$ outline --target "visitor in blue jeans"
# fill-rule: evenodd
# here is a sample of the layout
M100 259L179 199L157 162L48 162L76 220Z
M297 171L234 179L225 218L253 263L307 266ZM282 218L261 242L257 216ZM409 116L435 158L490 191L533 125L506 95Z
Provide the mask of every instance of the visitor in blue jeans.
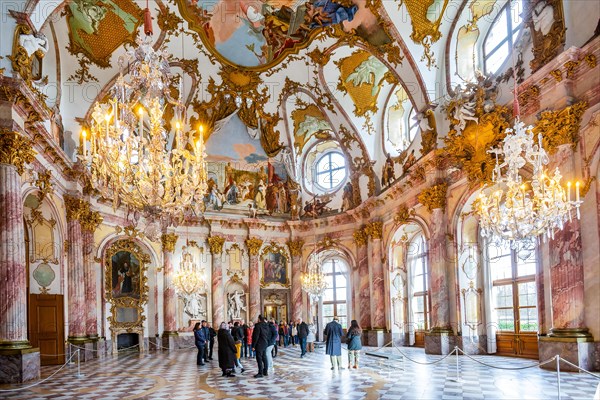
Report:
M298 318L297 323L297 335L299 342L301 350L301 359L306 353L306 349L307 337L309 333L308 325L304 322L303 323L302 318Z

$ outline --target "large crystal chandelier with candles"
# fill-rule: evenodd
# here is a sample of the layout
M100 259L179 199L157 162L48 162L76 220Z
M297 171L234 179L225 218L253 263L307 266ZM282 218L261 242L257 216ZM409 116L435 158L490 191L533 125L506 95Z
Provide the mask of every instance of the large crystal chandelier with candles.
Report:
M206 292L207 287L204 275L204 271L195 261L193 256L189 250L190 246L188 242L182 251L182 258L178 270L176 271L172 281L178 292L183 298L188 299L197 294Z
M566 191L561 184L561 173L557 167L552 175L545 168L549 161L548 155L542 146L542 137L539 133L536 144L531 126L526 126L517 118L514 129L508 129L501 148L489 151L496 154L496 164L493 173L494 186L481 191L474 205L474 211L478 214L482 236L501 241L508 241L513 245L518 241L535 239L541 235L546 239L554 236L554 232L563 228L565 222L572 219L574 213L579 219L581 202L579 188L581 183L575 182L575 198L571 199L572 183L568 181ZM524 168L532 171L531 179L524 179L519 172ZM504 162L499 164L499 155L503 155Z
M145 28L146 38L138 40L138 47L130 49L119 61L122 70L129 68L128 81L121 73L111 91L109 100L96 103L89 126L89 136L83 131L83 160L90 166L92 177L91 183L104 198L112 199L114 208L122 203L133 209L140 210L149 215L168 215L180 218L189 210L200 213L203 205L202 199L207 189L206 158L202 126L195 130L186 131L185 106L182 100L182 76L180 82L178 99L171 98L170 89L174 82L170 69L167 55L163 50L155 51L152 45L151 17L146 7ZM169 106L174 108L174 118L170 121L171 129L166 129L164 120L165 110ZM88 150L86 140L91 143Z
M314 255L308 264L307 271L301 275L301 280L302 288L310 297L313 302L318 301L323 295L328 286L320 263L317 255Z

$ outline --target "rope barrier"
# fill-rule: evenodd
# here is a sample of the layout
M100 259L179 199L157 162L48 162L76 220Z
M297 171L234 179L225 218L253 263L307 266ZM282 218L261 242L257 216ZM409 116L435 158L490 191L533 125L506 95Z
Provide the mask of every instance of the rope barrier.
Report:
M600 376L595 374L580 367L576 365L561 357L560 356L560 360L575 368L576 368L580 371L588 374L595 378L600 380Z
M67 361L56 371L47 377L42 380L39 381L34 384L13 389L0 389L0 392L10 392L23 390L31 388L39 385L47 381L57 374L59 372L66 366L69 364L76 353L73 353Z
M439 360L431 362L421 362L414 360L409 357L404 353L394 344L394 348L404 357L410 361L420 365L431 365L436 364L442 361L447 358L455 352L455 350L454 350L448 354L439 359Z
M550 359L543 362L539 362L529 366L521 367L503 367L495 366L482 362L478 360L466 353L461 349L455 346L455 350L458 351L468 358L478 363L487 367L496 369L505 370L522 370L541 366L549 363L555 360L556 356Z

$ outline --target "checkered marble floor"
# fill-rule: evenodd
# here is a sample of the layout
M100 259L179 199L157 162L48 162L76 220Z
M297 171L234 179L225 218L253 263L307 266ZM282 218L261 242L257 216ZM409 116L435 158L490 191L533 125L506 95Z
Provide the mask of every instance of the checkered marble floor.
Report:
M422 349L401 348L402 352L418 363L406 359L402 362L396 349L384 348L377 352L396 354L391 361L363 354L376 349L364 348L359 370L330 371L329 358L321 348L301 359L299 347L281 348L274 362L275 372L264 378L252 378L257 371L255 359L242 359L246 372L233 378L222 377L216 359L207 366L195 366L196 353L194 349L165 352L153 352L146 354L128 353L80 364L83 377L77 377L76 365L69 365L48 381L28 389L15 392L0 392L0 399L183 399L315 399L444 399L558 399L556 372L542 370L537 367L519 370L500 370L481 365L462 356L458 360L458 377L455 356L450 356L438 363L430 365L419 364L440 360L441 356L426 356ZM592 399L599 381L587 374L561 373L561 399ZM477 359L490 365L515 368L534 365L536 361L483 355ZM58 367L42 367L42 379L56 371ZM13 389L18 386L0 385L0 390ZM343 350L343 364L347 367L347 353Z

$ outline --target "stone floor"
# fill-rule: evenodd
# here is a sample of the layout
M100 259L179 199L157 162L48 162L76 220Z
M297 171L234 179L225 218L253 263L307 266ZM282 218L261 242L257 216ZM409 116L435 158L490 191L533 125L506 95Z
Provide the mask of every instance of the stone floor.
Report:
M247 371L232 378L222 377L216 360L209 366L199 367L195 365L196 351L191 349L143 354L128 352L116 356L81 364L82 377L77 377L77 365L68 365L49 380L27 389L11 392L16 386L0 385L0 399L201 399L241 399L245 398L268 399L288 398L303 399L490 399L558 399L557 373L537 368L535 361L491 356L477 357L481 362L506 368L535 367L516 370L500 370L481 365L463 356L459 357L459 379L457 383L456 356L450 356L436 364L426 365L418 364L440 360L441 356L426 356L422 349L401 348L405 355L415 361L401 360L396 349L385 348L376 353L393 353L392 361L363 354L374 350L365 348L362 355L360 370L331 371L329 359L321 348L301 360L298 348L290 347L280 350L275 362L275 373L261 379L255 379L256 363L252 358L241 360ZM592 399L599 381L588 374L561 373L561 399ZM58 370L57 366L42 368L42 379ZM347 357L344 349L343 358L346 367Z

